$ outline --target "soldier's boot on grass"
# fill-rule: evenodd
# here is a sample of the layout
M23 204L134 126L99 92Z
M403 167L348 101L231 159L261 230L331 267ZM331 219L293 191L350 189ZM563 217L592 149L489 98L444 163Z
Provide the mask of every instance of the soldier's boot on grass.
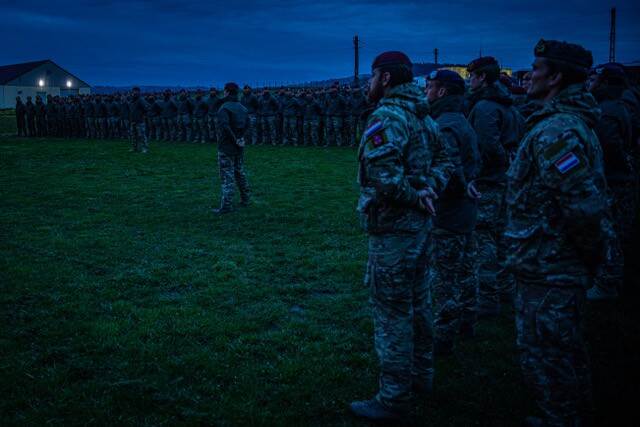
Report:
M374 422L395 422L404 420L408 418L408 415L404 413L398 412L386 407L375 399L363 401L355 401L350 404L350 410L355 416Z

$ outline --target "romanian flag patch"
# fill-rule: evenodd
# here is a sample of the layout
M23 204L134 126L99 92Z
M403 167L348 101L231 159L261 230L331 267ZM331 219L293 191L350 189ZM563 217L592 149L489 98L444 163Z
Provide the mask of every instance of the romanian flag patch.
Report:
M564 174L580 164L578 157L574 153L570 152L563 156L555 162L555 166L560 173Z
M365 138L368 138L383 128L383 122L379 120L375 120L375 121L371 123L369 127L366 129L364 134Z

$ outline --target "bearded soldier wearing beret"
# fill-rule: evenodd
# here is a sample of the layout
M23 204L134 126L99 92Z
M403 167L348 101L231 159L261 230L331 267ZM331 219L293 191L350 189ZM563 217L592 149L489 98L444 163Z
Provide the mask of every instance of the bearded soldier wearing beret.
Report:
M369 99L378 106L369 119L359 147L359 174L360 194L358 210L362 217L364 228L369 237L369 254L365 282L370 289L374 321L375 346L380 362L379 391L372 400L352 402L350 409L356 415L373 421L394 420L406 417L411 412L414 394L431 391L433 377L431 297L426 274L433 207L433 200L445 187L453 168L441 140L437 125L428 115L428 104L421 90L413 82L412 63L403 52L386 52L377 56L372 65L372 76L369 83Z
M495 58L488 56L473 60L467 68L470 74L470 93L468 98L470 110L468 118L477 135L482 164L477 188L482 194L479 207L478 230L477 234L480 251L480 286L478 299L479 315L493 316L499 313L501 295L511 299L513 292L513 281L504 270L504 243L501 236L504 228L504 212L503 203L505 187L505 173L509 164L510 153L514 152L522 135L523 127L523 118L513 106L513 101L508 90L498 82L500 71L499 65Z
M451 70L437 70L428 75L427 97L431 107L430 113L439 126L443 140L447 145L455 168L450 181L436 204L437 215L434 220L432 269L430 274L434 311L435 350L437 356L446 355L452 352L455 338L459 332L464 338L472 337L475 332L478 279L477 268L477 250L474 230L476 225L479 195L473 185L473 180L477 178L480 168L480 159L476 134L463 114L465 83L461 76Z
M509 245L507 263L517 282L516 305L517 344L525 380L535 391L542 418L528 418L527 424L533 426L581 426L591 399L590 369L582 331L584 315L585 291L595 279L606 280L615 261L610 258L616 243L607 199L602 150L593 129L601 116L596 101L583 87L592 63L592 54L581 46L564 42L542 40L536 45L529 96L544 101L544 106L531 115L526 122L527 132L507 173L507 220L505 236Z

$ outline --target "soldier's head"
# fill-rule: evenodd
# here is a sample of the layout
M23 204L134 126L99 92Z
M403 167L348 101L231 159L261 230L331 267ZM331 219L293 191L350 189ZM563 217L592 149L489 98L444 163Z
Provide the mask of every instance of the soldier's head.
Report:
M239 86L234 82L229 82L224 85L224 96L228 98L235 99L237 99L239 92Z
M250 86L246 85L243 88L243 93L244 95L248 95L251 94L251 90Z
M591 93L600 88L614 87L627 88L628 83L623 64L613 63L609 63L603 64L593 68L590 73L587 83L587 88Z
M473 91L492 84L498 80L500 73L500 68L497 60L494 57L488 56L475 59L468 64L467 69L469 76L470 89Z
M139 98L141 94L140 88L138 87L133 87L131 91L131 96L134 100Z
M195 97L195 99L199 101L202 100L204 93L202 90L197 90Z
M444 97L454 95L463 95L465 90L465 82L459 74L450 70L434 70L427 78L426 95L430 103Z
M42 99L40 95L37 95L36 97L36 101L37 103L41 103L42 101Z
M217 89L215 87L211 87L209 93L211 97L217 97Z
M31 102L32 101L32 97L31 96L27 96L27 102Z
M402 52L396 51L388 51L377 56L372 63L372 75L369 81L368 97L372 102L376 103L392 88L399 85L413 81L412 63L408 56Z
M169 90L165 90L163 94L164 100L169 100L171 96L171 91Z
M593 63L592 53L580 45L551 40L548 41L541 39L534 48L535 59L532 65L531 78L531 84L527 93L531 98L548 100L570 85L579 84L584 84L588 75L588 71Z
M21 103L22 101L20 96L16 96L16 101L17 103Z
M262 92L263 97L267 98L271 96L270 91L266 89Z

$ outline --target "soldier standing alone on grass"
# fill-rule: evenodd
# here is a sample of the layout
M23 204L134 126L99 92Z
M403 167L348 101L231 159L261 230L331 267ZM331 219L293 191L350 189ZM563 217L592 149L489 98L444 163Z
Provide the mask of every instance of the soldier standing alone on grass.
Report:
M223 214L233 211L233 199L236 185L240 188L241 206L247 206L249 202L249 189L247 180L244 170L244 135L249 126L248 110L238 101L239 87L236 83L231 82L224 85L224 97L223 102L217 114L217 121L219 128L218 157L221 185L221 196L220 207L214 210L214 214Z
M412 65L408 57L402 52L386 52L377 56L372 65L372 75L369 85L369 99L378 106L369 118L359 149L359 173L360 195L358 206L369 241L369 254L365 282L370 289L373 312L375 346L380 362L379 391L373 399L351 403L350 409L356 415L372 421L389 421L404 418L411 413L415 394L427 393L431 390L433 378L431 297L426 275L429 261L428 251L434 199L445 187L453 169L435 123L428 115L428 105L423 93L413 82Z

